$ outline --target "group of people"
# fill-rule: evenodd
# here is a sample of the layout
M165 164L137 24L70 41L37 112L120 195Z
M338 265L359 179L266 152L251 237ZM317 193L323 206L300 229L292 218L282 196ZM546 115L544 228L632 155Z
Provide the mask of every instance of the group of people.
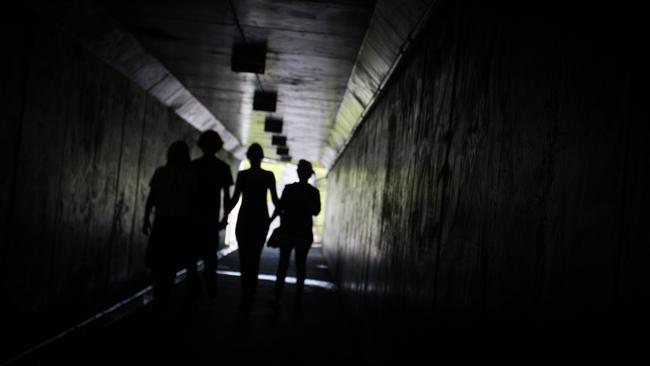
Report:
M215 156L224 144L216 132L209 130L200 135L198 145L203 154L199 159L191 160L188 144L183 141L175 141L167 151L167 165L157 168L150 182L150 190L146 202L143 232L150 237L146 255L146 265L151 270L153 281L153 303L157 312L163 312L167 309L176 273L181 268L187 268L187 284L186 305L193 306L199 301L201 290L197 262L201 258L205 264L203 273L208 294L212 298L218 295L217 268L217 253L220 231L226 227L229 214L241 197L242 202L240 207L235 230L239 254L242 294L240 309L246 312L250 311L256 292L260 258L267 236L270 224L276 216L280 216L284 242L280 246L280 254L274 298L270 305L276 308L281 298L291 253L295 249L295 260L297 276L296 293L294 300L294 311L300 311L304 281L306 277L306 257L313 241L312 228L312 217L320 212L320 196L318 190L307 182L314 172L309 161L300 160L298 166L299 182L287 185L281 196L277 196L275 178L272 172L262 169L263 151L259 144L251 144L247 153L251 168L238 172L234 192L230 197L230 191L233 181L229 166ZM269 215L267 200L268 192L275 207L274 213ZM223 217L219 217L223 201ZM150 219L154 212L153 225Z

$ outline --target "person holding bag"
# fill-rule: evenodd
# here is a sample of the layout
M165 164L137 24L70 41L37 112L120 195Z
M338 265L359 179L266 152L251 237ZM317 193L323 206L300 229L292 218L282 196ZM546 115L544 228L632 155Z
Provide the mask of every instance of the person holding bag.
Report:
M280 247L280 258L277 271L277 276L275 288L275 298L270 305L275 309L279 305L283 290L290 259L291 253L295 248L295 263L297 275L296 291L292 310L297 313L301 311L303 287L306 276L306 260L313 241L312 227L313 223L312 216L318 215L321 208L319 190L307 183L314 172L311 163L305 160L300 160L297 169L299 182L287 185L284 189L275 212L273 218L279 214L281 218L281 225L274 232L269 241L269 247Z

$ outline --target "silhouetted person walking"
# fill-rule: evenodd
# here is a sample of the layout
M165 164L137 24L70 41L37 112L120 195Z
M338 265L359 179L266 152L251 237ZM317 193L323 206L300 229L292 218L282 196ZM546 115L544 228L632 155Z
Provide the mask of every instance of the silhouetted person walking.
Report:
M191 165L198 180L198 191L194 201L192 211L193 247L194 251L188 264L188 286L190 302L195 303L200 295L200 286L196 264L198 258L202 258L205 266L203 273L207 290L210 297L216 296L218 291L216 270L217 266L217 253L219 241L219 232L225 225L225 214L223 220L219 219L222 195L223 192L223 208L227 209L230 198L229 188L233 183L231 172L228 165L214 155L223 147L223 142L217 132L209 130L201 134L197 143L204 156L192 161Z
M300 182L287 185L284 189L279 203L273 217L279 213L281 218L281 225L283 232L283 239L288 242L280 244L280 258L277 273L277 277L275 289L275 299L271 306L278 306L283 291L291 253L295 247L295 263L297 278L296 291L294 301L294 311L299 312L301 308L304 283L306 276L306 260L313 241L312 225L313 226L312 216L318 215L321 207L319 190L307 182L313 173L312 164L305 160L299 160L297 171Z
M166 166L157 168L150 182L150 190L146 203L143 227L144 235L150 235L146 253L146 265L151 270L153 279L153 305L157 315L163 315L167 308L170 294L173 286L176 272L186 259L188 247L188 231L191 201L196 191L196 178L190 166L190 158L189 149L186 143L182 141L176 141L168 149ZM150 219L152 209L156 213L152 227Z
M242 301L240 305L241 310L246 311L250 310L256 289L260 257L266 238L270 222L267 204L267 192L270 191L273 203L277 206L278 201L274 176L272 172L261 169L261 162L263 158L263 151L260 145L255 143L250 146L247 153L251 168L238 173L235 189L229 210L233 208L242 194L242 202L237 219L236 234L239 250L242 292Z

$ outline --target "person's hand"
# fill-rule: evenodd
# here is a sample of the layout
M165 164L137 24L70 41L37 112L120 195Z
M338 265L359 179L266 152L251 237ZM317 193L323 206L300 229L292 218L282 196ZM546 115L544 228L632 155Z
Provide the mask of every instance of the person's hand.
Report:
M144 235L149 236L151 231L151 223L149 219L147 219L149 218L145 219L143 224L142 231Z
M224 218L224 219L220 221L218 225L218 229L219 231L225 229L225 228L227 225L227 219Z

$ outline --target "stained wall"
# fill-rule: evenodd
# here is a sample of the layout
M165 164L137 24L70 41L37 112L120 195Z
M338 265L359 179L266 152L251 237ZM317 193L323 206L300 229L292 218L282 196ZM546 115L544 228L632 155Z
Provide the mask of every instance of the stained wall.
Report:
M529 329L547 328L580 320L595 326L611 320L634 319L648 303L649 293L643 279L648 277L649 235L646 229L650 174L647 127L640 103L648 93L641 88L640 31L632 8L588 6L572 8L566 4L545 3L534 8L500 2L440 1L435 15L329 173L324 247L353 317L368 330L368 336L398 341L409 329L430 334L440 327L458 329L486 325L497 331L505 323ZM380 330L393 329L391 336Z
M193 156L199 156L195 144L198 132L141 88L89 53L72 38L32 12L26 10L4 25L1 34L4 46L11 51L0 59L0 107L2 111L0 127L0 160L3 172L0 176L0 259L2 306L3 357L13 354L90 316L148 285L151 281L143 262L147 239L141 232L144 205L150 179L156 167L164 165L167 147L175 140L184 140L192 147ZM225 155L221 157L234 165L234 159Z

